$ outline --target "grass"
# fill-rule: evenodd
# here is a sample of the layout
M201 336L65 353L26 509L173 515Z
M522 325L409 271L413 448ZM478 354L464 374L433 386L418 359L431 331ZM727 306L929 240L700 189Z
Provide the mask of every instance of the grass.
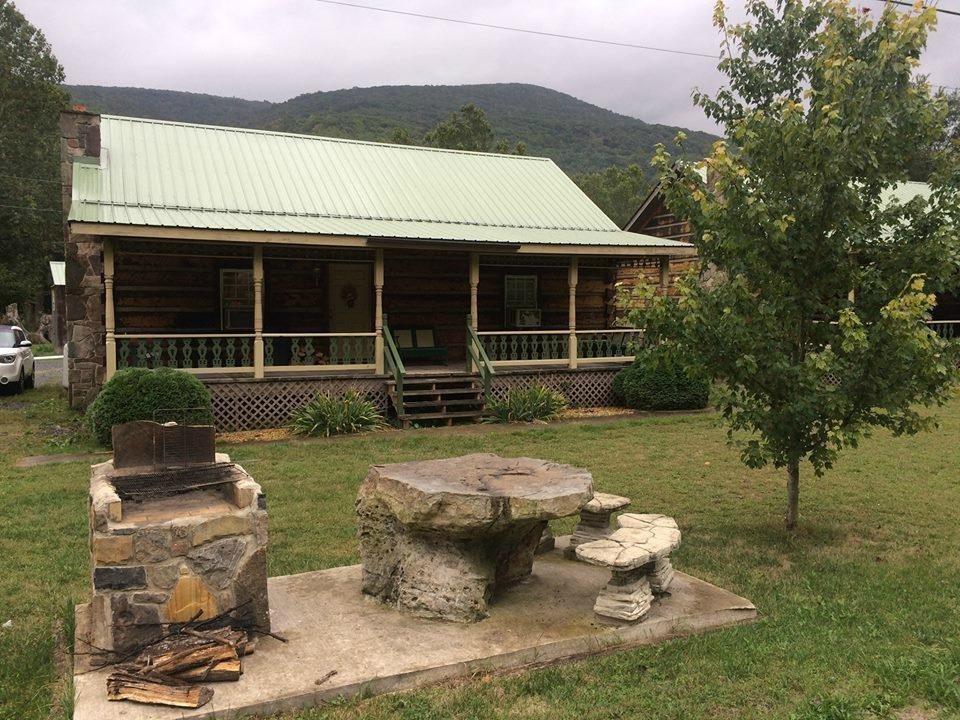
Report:
M53 356L58 354L52 344L48 343L35 343L32 347L32 351L35 357Z
M912 438L893 438L882 432L847 454L825 479L803 479L801 531L791 537L782 529L783 481L780 471L744 469L710 414L533 427L497 426L454 432L413 431L226 447L262 484L271 500L270 575L286 574L356 562L352 501L369 463L484 451L539 456L590 467L599 489L632 496L636 510L674 514L684 531L684 545L674 557L677 567L752 599L764 617L759 624L504 677L485 676L415 692L347 702L283 717L287 720L478 718L792 718L797 720L960 717L960 443L960 400L942 410L939 430ZM0 718L45 719L56 691L51 630L67 602L87 599L86 500L87 466L77 463L11 470L12 459L46 446L39 428L63 410L59 396L52 391L0 400L0 552L6 560L0 578L0 623L13 618L14 628L0 630Z

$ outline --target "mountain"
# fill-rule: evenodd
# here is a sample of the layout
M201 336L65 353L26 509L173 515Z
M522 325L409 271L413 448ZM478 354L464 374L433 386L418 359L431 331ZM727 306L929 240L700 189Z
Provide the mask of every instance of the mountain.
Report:
M95 86L66 86L74 102L86 104L92 111L169 120L270 129L385 142L399 126L417 137L469 101L484 109L498 139L526 143L528 154L549 156L569 173L589 172L610 166L637 163L646 169L654 147L659 142L670 143L681 128L649 123L605 109L560 92L533 84L497 84L452 86L384 86L309 93L278 103L164 90ZM703 156L717 137L701 131L686 131L688 156Z

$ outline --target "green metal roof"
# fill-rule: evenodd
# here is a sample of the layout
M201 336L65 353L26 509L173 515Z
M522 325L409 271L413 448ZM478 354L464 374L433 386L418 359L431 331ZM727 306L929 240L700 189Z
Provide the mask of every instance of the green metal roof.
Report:
M99 164L75 162L70 221L150 226L495 243L643 247L688 249L688 244L621 231L551 159L467 152L110 116L101 118L101 156Z

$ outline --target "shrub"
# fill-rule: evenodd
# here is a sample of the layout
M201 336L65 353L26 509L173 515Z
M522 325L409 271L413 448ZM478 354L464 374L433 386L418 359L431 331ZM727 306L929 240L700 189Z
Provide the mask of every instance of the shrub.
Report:
M488 408L491 412L494 419L500 422L519 422L546 421L555 419L561 411L567 407L567 402L563 395L556 391L541 385L537 385L524 389L510 390L504 400L496 400L488 404Z
M342 396L333 396L329 394L321 394L295 412L288 426L296 434L315 436L321 435L325 436L354 433L377 429L384 425L384 419L374 403L354 390L350 390Z
M162 368L154 370L143 368L127 368L119 371L105 384L87 411L87 420L92 433L100 443L107 446L111 445L111 429L113 425L136 420L157 420L163 422L170 420L189 423L212 423L212 406L209 392L195 376L170 368ZM157 411L178 411L164 413Z
M642 410L673 410L700 409L706 407L709 399L709 383L692 372L670 356L654 351L644 351L633 364L617 373L613 381L613 394L617 402L627 407Z

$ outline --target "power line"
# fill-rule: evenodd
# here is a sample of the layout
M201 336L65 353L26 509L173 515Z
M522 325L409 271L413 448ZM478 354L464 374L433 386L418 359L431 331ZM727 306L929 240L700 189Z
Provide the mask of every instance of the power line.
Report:
M874 0L874 2L879 2L885 4L889 4L908 7L913 7L913 3L902 0ZM944 9L934 6L927 6L939 13L947 14L956 16L960 16L960 12L951 10Z
M719 55L628 43L624 42L570 35L530 29L474 21L373 6L339 0L314 0L317 2L334 5L398 15L492 29L502 30L555 38L652 51L673 54L707 58L718 61Z
M718 60L719 56L706 53L635 44L616 41L563 34L537 30L454 18L374 6L340 0L315 0L315 2L404 16L478 27L524 33L533 35L621 47L697 57L701 57ZM877 2L890 3L912 7L912 3L899 0L874 0ZM960 16L960 12L934 8L941 12ZM940 88L955 91L959 88L943 85L935 85Z

